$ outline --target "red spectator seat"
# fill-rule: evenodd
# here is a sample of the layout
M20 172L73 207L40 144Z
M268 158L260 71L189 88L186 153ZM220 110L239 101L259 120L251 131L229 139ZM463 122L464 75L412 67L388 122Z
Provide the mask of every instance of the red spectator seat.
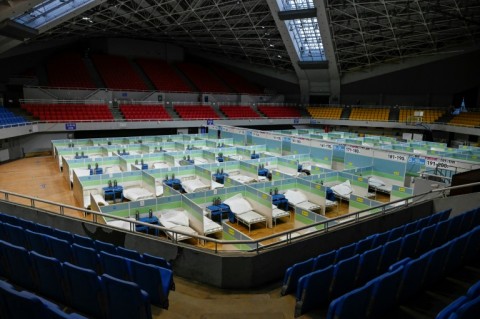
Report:
M54 56L47 64L47 73L50 86L55 87L80 88L94 88L96 87L92 80L88 71L80 54L75 52L67 52Z
M232 93L232 90L226 86L223 82L208 69L201 65L191 63L183 62L176 65L186 75L199 90L201 92L229 93Z
M40 121L57 122L82 121L113 121L113 116L107 105L103 104L64 104L60 103L56 104L40 103L34 103L30 104L23 104L22 108L26 110Z
M93 55L92 58L93 62L104 82L107 88L121 90L148 90L147 86L133 68L127 58L118 56L100 55Z
M217 113L210 106L206 105L177 105L173 107L182 119L218 119L219 117Z
M299 109L295 107L290 106L276 105L259 105L257 109L267 117L272 118L296 118L301 117L301 113Z
M143 59L138 59L137 62L154 85L156 89L160 91L177 92L191 92L192 90L184 81L174 68L174 67L165 61L161 60Z
M253 110L250 106L232 105L221 105L219 108L222 113L226 115L226 117L233 119L237 118L258 118L260 117L258 113Z
M213 71L226 83L238 93L257 94L263 94L262 89L258 86L250 82L243 77L220 66L216 65L211 65Z
M163 105L159 104L144 105L138 104L124 104L120 106L120 110L127 121L140 120L170 120L171 118L165 109Z

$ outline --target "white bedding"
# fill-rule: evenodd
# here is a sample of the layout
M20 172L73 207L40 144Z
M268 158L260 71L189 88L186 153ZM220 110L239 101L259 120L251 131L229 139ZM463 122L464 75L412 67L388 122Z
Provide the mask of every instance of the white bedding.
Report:
M331 187L331 188L335 195L337 195L343 198L349 198L353 191L349 180L346 180L346 181L337 185Z
M103 196L99 194L94 194L96 195L92 195L94 199L98 206L108 206L109 204L104 198ZM91 204L90 199L90 195L86 196L84 196L84 208L89 208Z
M229 205L230 209L234 213L237 220L249 226L249 233L252 224L260 222L266 222L266 218L262 215L255 212L250 204L241 194L237 194L224 201L225 204Z
M159 219L160 224L164 227L172 230L176 230L195 235L198 234L195 230L189 227L189 220L187 215L183 211L179 210L167 210L160 214ZM191 238L190 236L179 234L174 234L176 233L166 231L167 236L171 238L175 239L179 241Z
M123 193L123 197L130 200L131 201L135 201L147 199L156 197L151 192L141 187L127 187L129 188L124 188Z
M164 162L156 162L152 164L152 167L153 169L168 168L170 167L170 165Z
M208 160L200 157L195 157L194 159L193 157L194 163L195 164L207 164L209 163Z
M104 174L108 174L117 173L123 172L122 171L118 165L115 165L111 166L105 167L104 172Z
M241 183L243 184L247 184L251 183L256 182L256 178L254 177L249 176L240 174L233 174L233 175L229 173L229 178L231 178L231 179Z
M155 195L158 197L162 196L163 194L164 189L162 185L156 185L155 188L155 193L156 191Z
M107 225L115 227L124 229L131 230L135 231L135 225L127 221L119 220L117 220L107 221ZM135 219L133 218L126 218L133 221L135 221Z
M278 208L274 205L273 204L272 217L273 221L276 227L276 220L279 218L288 217L286 216L290 217L290 213L287 211L282 210Z
M369 186L379 191L387 193L390 193L392 189L392 185L386 185L385 182L377 178L372 176L373 177L368 178L368 182Z
M321 206L317 204L310 202L307 197L303 192L296 190L287 190L284 195L291 204L302 209L313 211L321 209Z
M211 190L219 188L223 188L224 186L224 184L219 183L212 180L211 182L211 186L210 188Z
M212 220L206 216L204 216L203 224L204 230L204 235L212 234L213 233L222 232L223 230L222 226Z
M196 178L191 180L182 181L182 186L186 193L191 193L195 192L204 191L210 190L210 186L203 183L200 179Z

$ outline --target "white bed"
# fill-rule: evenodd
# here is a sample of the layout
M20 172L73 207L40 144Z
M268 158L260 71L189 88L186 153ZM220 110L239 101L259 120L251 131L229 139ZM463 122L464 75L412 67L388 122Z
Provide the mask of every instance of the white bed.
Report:
M233 160L237 160L238 161L243 160L243 155L239 155L231 154L233 155L228 155L229 158Z
M105 167L104 172L104 174L109 174L118 173L122 172L122 171L119 165L112 165L114 166L109 166Z
M256 223L265 222L265 226L267 227L267 221L265 217L254 211L250 204L241 194L237 194L224 201L225 204L229 205L230 209L237 219L237 223L240 222L248 226L250 233L251 229L251 225Z
M156 162L152 164L152 169L168 168L171 166L165 162Z
M204 231L204 235L206 236L210 234L222 232L223 230L222 226L212 220L206 216L204 216L203 223Z
M128 230L132 230L135 231L135 225L127 221L119 220L113 220L107 222L107 225L111 226ZM126 218L132 221L135 221L135 218L129 217L131 218Z
M276 222L278 218L288 217L291 218L290 212L279 209L277 206L273 205L272 206L272 218L275 226L276 226Z
M211 190L221 188L225 187L223 186L225 185L212 180L211 182L211 186L210 188Z
M208 160L200 157L195 157L194 159L193 157L194 163L195 164L208 164L209 162Z
M245 175L240 174L240 172L238 171L231 171L233 172L228 172L229 176L227 176L233 180L234 180L243 184L247 184L256 182L257 181L255 177L253 177Z
M182 186L186 193L191 193L205 191L210 190L210 185L208 185L202 182L198 177L194 176L191 176L187 177L183 177L181 178L181 182Z
M350 180L346 180L345 182L332 186L331 188L335 195L341 199L347 200L348 201L350 197L350 196L353 192L353 190L350 183Z
M98 194L92 194L93 197L98 206L108 206L109 204L104 198L102 195ZM86 195L88 196L84 196L84 208L88 209L89 208L90 208L91 203L90 198L90 194Z
M287 190L284 195L287 199L289 203L296 207L303 209L312 211L316 211L321 210L321 206L312 202L308 201L308 199L306 195L302 192L297 190Z
M386 185L384 181L375 177L372 176L368 178L368 185L375 191L381 192L385 193L390 194L392 189L392 185Z
M164 190L163 185L160 184L156 184L158 183L160 182L158 182L156 183L155 188L155 193L156 197L164 196L163 195Z
M195 230L189 227L189 220L187 216L184 211L180 210L168 210L162 212L159 217L159 221L160 225L168 229L177 231L181 231L190 234L195 235L199 234ZM170 238L179 241L185 240L191 238L191 236L165 231L166 235Z
M136 201L148 199L153 198L155 198L155 195L146 189L136 185L134 186L128 186L123 188L123 197L131 201Z

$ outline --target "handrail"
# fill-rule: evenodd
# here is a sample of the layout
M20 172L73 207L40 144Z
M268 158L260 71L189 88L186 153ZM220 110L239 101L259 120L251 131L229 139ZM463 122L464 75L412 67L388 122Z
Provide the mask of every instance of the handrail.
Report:
M434 189L427 192L411 196L366 209L327 220L317 222L297 228L281 232L254 240L221 240L200 235L194 235L190 233L169 229L164 227L126 218L114 216L65 204L58 203L51 201L11 192L0 190L0 194L3 193L3 198L0 199L2 201L39 209L35 204L37 202L43 203L59 207L59 214L64 216L65 209L68 209L93 215L92 222L98 224L98 220L99 216L124 221L130 223L130 231L133 231L133 225L142 225L151 228L175 234L171 241L177 243L178 235L185 235L206 242L211 242L215 244L215 253L219 253L218 244L246 244L253 245L256 247L248 252L254 252L258 253L263 250L284 243L289 243L293 240L292 233L311 228L316 226L323 225L323 230L299 235L295 239L303 238L328 232L331 228L340 227L346 224L339 223L329 227L329 223L346 219L356 223L360 221L367 220L391 211L395 211L400 208L408 207L409 203L419 203L412 200L416 198L420 199L425 196L434 193L444 193L451 190L480 185L480 181L467 184L455 186L451 186L438 189ZM10 196L16 196L21 198L30 200L30 206L8 200ZM286 240L261 246L261 242L281 237L286 235ZM381 209L381 212L364 216L360 215L370 211ZM398 203L404 203L401 206L393 205ZM44 210L50 212L55 211ZM107 224L106 226L112 227ZM76 217L68 216L74 218Z

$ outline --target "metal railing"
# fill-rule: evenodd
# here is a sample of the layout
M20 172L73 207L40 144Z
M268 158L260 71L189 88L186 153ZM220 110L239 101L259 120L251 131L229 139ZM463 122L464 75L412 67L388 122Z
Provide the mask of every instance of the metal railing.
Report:
M219 253L219 245L229 245L244 244L254 248L244 251L259 253L264 250L284 244L290 243L294 240L302 239L313 236L329 232L336 228L343 227L395 212L409 206L414 203L416 204L426 201L431 200L431 194L438 193L446 196L449 190L480 185L480 182L476 182L457 186L453 186L432 190L424 193L411 196L366 209L327 220L314 223L257 239L247 240L222 240L205 236L188 233L176 230L169 229L164 227L126 218L118 217L69 205L54 202L12 192L0 190L0 202L5 202L36 209L38 211L52 212L64 216L67 210L83 214L85 216L92 214L92 223L117 229L131 232L135 232L136 225L141 225L158 231L169 232L169 241L178 244L178 237L181 235L194 238L199 242L205 243L209 242L213 244L215 253ZM119 220L129 223L129 229L115 227L99 221L100 218L105 218ZM298 233L318 226L324 227L322 229L312 232L302 234ZM40 206L45 205L53 206L55 210L45 209ZM267 244L262 244L262 242L276 240L278 241ZM12 200L14 198L21 199L24 203ZM211 251L213 249L202 248L207 251ZM85 218L77 218L85 222ZM159 237L152 236L150 237L160 239ZM75 218L70 215L69 218Z

